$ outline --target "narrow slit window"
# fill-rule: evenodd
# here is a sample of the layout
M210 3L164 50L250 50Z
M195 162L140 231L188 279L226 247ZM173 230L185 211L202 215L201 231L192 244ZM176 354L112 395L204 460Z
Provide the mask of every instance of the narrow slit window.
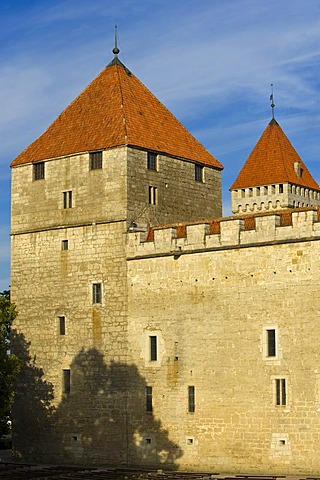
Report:
M188 386L188 412L190 413L194 413L195 411L195 387L193 386Z
M63 192L63 208L66 209L72 208L72 190Z
M93 170L102 169L102 151L98 151L94 152L90 152L89 155L89 162L90 170Z
M267 356L270 357L275 357L277 352L276 351L276 333L275 329L269 329L266 331L267 337Z
M62 240L61 245L61 250L66 251L64 250L68 250L68 240Z
M100 283L94 283L92 286L92 303L95 304L101 304L102 302L102 284Z
M203 177L204 167L200 165L196 164L195 165L195 181L199 182L203 182Z
M156 171L157 169L157 156L156 154L152 152L148 152L147 157L147 166L148 170L152 170Z
M64 369L63 372L63 393L65 394L69 394L71 390L71 379L70 370L68 369Z
M149 186L149 204L152 205L156 205L158 203L157 194L157 187L151 186Z
M33 179L36 180L44 179L45 177L45 163L43 162L38 162L33 165Z
M148 412L152 412L153 410L153 406L152 391L152 387L150 386L146 386L145 392L146 394L146 411Z
M276 405L279 406L283 406L287 405L287 396L286 379L282 378L280 378L275 380L276 384Z
M60 316L58 317L59 323L59 331L60 335L65 335L66 331L66 323L65 316Z
M151 336L149 337L150 343L150 361L157 361L158 356L157 353L157 336Z

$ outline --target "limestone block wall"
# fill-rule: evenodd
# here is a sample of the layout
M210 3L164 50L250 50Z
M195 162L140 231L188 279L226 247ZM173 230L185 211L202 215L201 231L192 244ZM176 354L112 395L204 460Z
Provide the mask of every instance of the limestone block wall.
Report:
M135 221L140 226L162 224L183 221L190 221L201 218L221 217L222 213L221 192L221 172L215 168L203 167L202 176L203 181L195 181L195 164L185 160L158 154L156 162L156 170L147 170L147 151L130 148L128 152L128 218ZM149 205L148 190L150 186L157 189L157 198L156 205Z
M12 236L12 274L11 293L19 313L13 328L15 351L26 360L26 366L19 378L14 413L14 447L17 455L28 461L76 463L105 462L121 464L126 462L127 441L125 420L126 412L125 392L128 372L126 366L127 344L127 322L126 265L124 261L124 234L126 230L126 222L114 223L56 229ZM93 303L92 283L101 283L101 303ZM60 332L60 317L65 318L65 333ZM64 375L70 375L69 392L65 382ZM64 241L68 241L68 250L61 249Z
M129 360L136 365L147 386L152 388L153 411L148 413L144 407L129 410L136 433L136 449L130 458L138 464L151 453L160 463L170 459L178 468L205 471L292 474L319 474L320 457L318 447L320 437L319 416L319 357L318 340L320 332L319 270L320 226L316 210L293 212L291 225L283 226L279 215L262 216L255 219L255 226L246 231L243 219L220 221L220 233L210 233L210 225L191 225L186 227L186 235L179 237L175 228L154 231L154 241L141 242L136 234L129 234L128 247L128 314ZM276 355L268 355L267 330L275 331ZM150 360L150 337L157 337L157 360ZM194 387L195 411L190 413L189 387ZM146 391L141 387L142 402ZM158 433L166 432L165 439ZM153 424L148 423L152 416Z
M126 170L126 147L120 147L103 151L103 169L90 170L89 163L89 152L45 161L45 168L44 179L38 180L33 180L33 164L26 164L12 168L12 232L28 231L72 224L73 225L103 221L126 219L126 183L127 179ZM72 208L64 208L64 192L72 192Z

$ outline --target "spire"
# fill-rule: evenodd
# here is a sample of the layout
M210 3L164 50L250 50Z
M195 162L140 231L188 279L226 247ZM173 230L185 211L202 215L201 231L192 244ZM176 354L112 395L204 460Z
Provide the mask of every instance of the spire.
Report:
M273 84L271 84L271 93L270 97L272 112L272 120L274 120L275 119L274 114L274 110L275 106L274 101Z
M115 58L117 58L120 51L118 47L118 40L117 25L115 25L115 32L114 39L115 45L112 51L114 54Z

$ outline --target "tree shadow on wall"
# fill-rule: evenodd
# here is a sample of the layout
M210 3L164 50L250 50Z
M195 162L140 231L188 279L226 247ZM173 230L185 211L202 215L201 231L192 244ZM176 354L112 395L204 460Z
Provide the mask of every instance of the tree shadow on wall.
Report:
M70 392L63 394L60 403L55 409L52 405L53 395L53 385L44 380L43 372L29 355L29 347L21 335L16 337L15 345L19 343L20 355L23 351L26 366L20 375L17 384L18 391L14 408L14 446L24 460L29 461L60 463L96 464L117 466L130 466L175 469L177 459L182 456L182 450L169 439L169 433L151 412L145 412L145 391L146 383L135 365L126 365L116 362L107 365L102 354L95 349L83 350L78 353L70 366L71 377Z

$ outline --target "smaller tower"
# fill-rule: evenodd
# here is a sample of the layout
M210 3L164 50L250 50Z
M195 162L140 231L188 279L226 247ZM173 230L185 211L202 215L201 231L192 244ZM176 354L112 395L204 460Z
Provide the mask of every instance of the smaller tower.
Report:
M271 120L230 188L232 199L232 210L234 214L240 214L301 207L314 206L320 205L320 188L301 159L273 115ZM273 92L270 98L272 102L272 109L274 109Z

